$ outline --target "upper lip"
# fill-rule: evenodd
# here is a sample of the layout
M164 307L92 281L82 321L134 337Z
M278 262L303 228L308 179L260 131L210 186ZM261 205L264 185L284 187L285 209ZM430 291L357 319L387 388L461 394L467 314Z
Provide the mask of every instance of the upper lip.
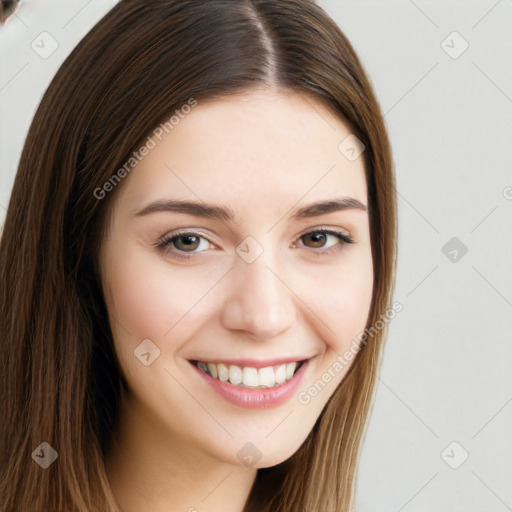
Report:
M245 358L243 359L225 359L221 358L191 359L190 361L194 362L215 363L222 363L226 365L233 365L241 367L248 367L261 368L280 365L295 362L300 363L310 358L304 357L288 357L286 358L277 358L264 360L250 359Z

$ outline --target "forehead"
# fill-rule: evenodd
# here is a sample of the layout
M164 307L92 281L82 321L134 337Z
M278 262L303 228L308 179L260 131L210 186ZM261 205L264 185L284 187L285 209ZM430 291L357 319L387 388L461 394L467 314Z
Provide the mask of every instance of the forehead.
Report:
M154 137L156 145L131 172L123 192L124 202L132 207L142 206L143 202L169 197L176 198L193 198L213 202L232 203L236 212L248 207L262 208L265 204L275 207L295 204L303 198L309 201L335 196L351 196L366 204L366 186L363 157L350 161L339 149L340 145L351 133L350 128L336 115L311 96L297 93L257 91L220 100L200 103L174 120L173 128L158 140Z

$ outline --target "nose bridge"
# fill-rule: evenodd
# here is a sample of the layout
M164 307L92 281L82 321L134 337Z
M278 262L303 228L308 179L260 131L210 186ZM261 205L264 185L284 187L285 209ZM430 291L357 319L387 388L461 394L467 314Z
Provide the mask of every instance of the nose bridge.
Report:
M261 339L272 338L287 330L296 321L296 311L292 293L281 281L272 263L274 259L270 257L270 251L265 250L258 258L251 262L245 261L242 256L237 258L232 273L232 285L223 308L222 319L225 327L229 329L242 330L254 338Z

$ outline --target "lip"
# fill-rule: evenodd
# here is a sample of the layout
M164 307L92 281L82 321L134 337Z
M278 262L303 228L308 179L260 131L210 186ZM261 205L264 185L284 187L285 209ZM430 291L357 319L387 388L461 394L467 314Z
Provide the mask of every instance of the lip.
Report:
M276 387L265 389L253 389L236 386L228 382L223 382L207 374L191 363L192 368L198 373L215 392L231 403L239 407L256 409L261 408L270 408L279 406L289 400L292 395L296 392L309 365L310 360L306 360L296 372L292 378L286 382ZM269 361L261 362L261 366L256 367L272 366ZM294 362L298 359L292 359L287 362ZM284 360L278 360L284 364ZM239 359L238 364L243 363ZM248 364L245 366L252 366Z

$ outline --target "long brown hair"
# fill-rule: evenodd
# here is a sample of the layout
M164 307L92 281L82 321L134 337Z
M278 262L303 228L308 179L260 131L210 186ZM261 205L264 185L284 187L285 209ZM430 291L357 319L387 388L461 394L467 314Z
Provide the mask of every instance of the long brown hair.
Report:
M36 512L114 512L118 509L103 466L120 400L127 387L116 359L99 279L98 257L109 212L122 184L101 200L94 192L105 185L152 130L190 100L221 99L262 85L311 94L339 116L366 147L363 154L367 182L374 275L373 299L367 326L373 325L389 308L394 280L396 245L396 202L391 153L382 114L367 77L349 41L325 12L311 0L121 0L87 35L64 62L48 88L35 115L25 143L10 200L0 246L0 397L3 413L0 429L0 507L3 512L27 511ZM245 510L261 512L348 512L352 505L358 453L369 413L385 332L384 328L363 345L346 377L330 399L307 440L291 458L276 467L259 470ZM58 460L43 470L31 454L45 441L58 453Z

